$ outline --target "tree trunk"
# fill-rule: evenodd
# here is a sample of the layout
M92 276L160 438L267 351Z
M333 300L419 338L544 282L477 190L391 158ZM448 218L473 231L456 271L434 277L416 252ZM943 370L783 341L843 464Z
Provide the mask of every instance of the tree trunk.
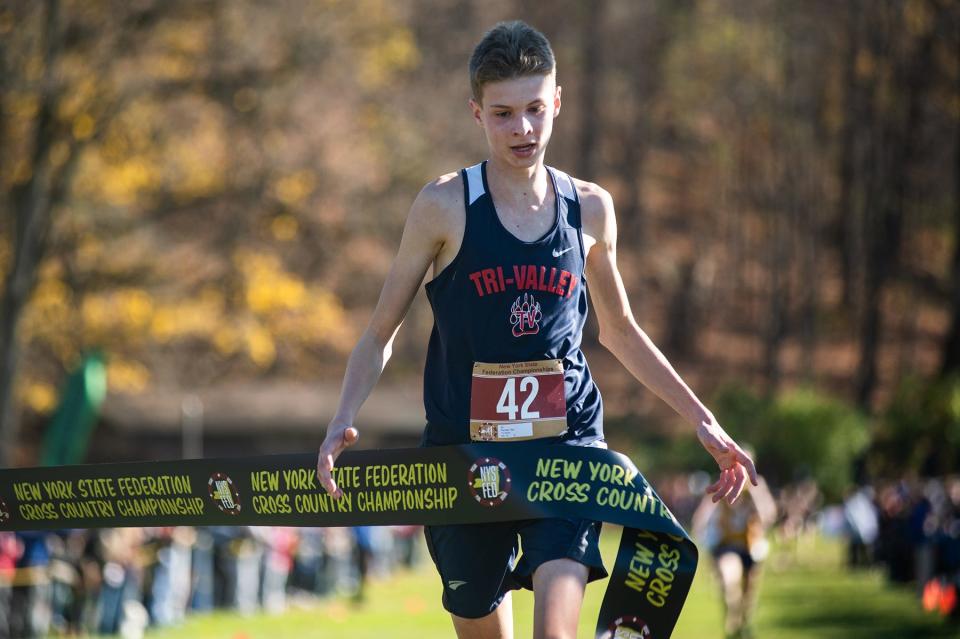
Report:
M581 51L579 88L580 98L580 119L578 153L579 165L577 169L580 178L590 181L596 180L596 148L602 128L601 112L598 107L598 97L603 77L601 63L601 32L602 16L605 9L606 0L596 0L595 2L581 5Z
M788 294L789 278L785 276L791 262L790 249L788 212L781 210L773 210L772 215L773 236L767 244L770 293L768 311L768 318L764 338L764 361L763 370L767 395L772 397L779 388L782 375L779 360L780 349L788 329Z
M890 143L879 147L888 149L886 154L881 154L879 179L875 189L879 192L879 226L875 228L867 255L866 276L866 301L863 318L860 363L857 376L856 396L859 406L869 410L877 380L877 365L876 360L882 332L882 295L886 282L897 267L909 186L909 170L916 154L924 97L932 75L929 71L932 65L936 30L931 28L928 33L922 35L906 65L899 68L899 81L896 86L906 86L907 106L902 123L895 119L883 128L890 130L886 137Z
M836 224L836 237L841 260L842 294L842 303L847 309L852 309L854 284L856 221L853 200L856 129L863 102L862 88L856 73L856 61L860 46L859 27L859 3L852 0L846 6L845 16L846 20L844 58L844 97L843 120L839 136L840 141L838 174L839 180L839 193Z
M817 274L818 243L816 218L811 219L804 215L805 211L815 210L815 202L823 201L822 195L818 190L810 191L814 186L814 180L808 168L801 168L803 178L801 183L805 188L808 195L795 211L795 222L799 231L798 238L799 245L798 249L800 264L800 282L798 318L797 326L802 352L800 367L801 378L804 383L813 383L815 375L815 355L818 341L817 318L818 303L817 294L819 288Z
M696 351L697 328L694 324L694 319L697 314L698 289L695 276L697 266L696 257L684 262L679 268L679 281L672 294L667 311L666 336L664 342L664 349L671 360L684 360L690 358Z
M642 177L646 151L651 144L649 112L663 82L663 60L684 19L690 13L693 3L661 0L653 3L636 3L637 10L628 39L633 46L626 47L627 58L622 62L633 71L628 79L633 107L632 119L625 123L626 135L622 141L623 151L620 166L620 175L624 188L624 196L620 216L623 241L631 244L637 251L642 250L645 232L645 215L643 209Z
M54 111L56 103L55 68L59 52L59 0L49 0L45 3L44 36L44 74L39 108L34 135L31 176L26 183L14 187L10 199L14 215L14 226L11 269L6 278L0 306L0 464L7 467L11 464L18 439L19 417L15 392L19 354L18 336L22 314L36 283L38 266L43 256L49 230L52 205L52 184L49 154L54 136Z
M950 301L950 324L943 348L940 372L941 377L960 372L960 118L955 123L953 167L953 189L954 197L953 208L954 226L953 230L954 248L951 266ZM960 77L958 75L955 88L955 98L960 96ZM960 60L960 37L957 41L957 59Z

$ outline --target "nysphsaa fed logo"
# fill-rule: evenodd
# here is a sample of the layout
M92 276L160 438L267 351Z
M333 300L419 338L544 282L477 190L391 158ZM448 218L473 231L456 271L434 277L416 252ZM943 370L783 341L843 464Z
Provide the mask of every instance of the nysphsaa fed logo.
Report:
M239 514L241 507L238 490L236 488L231 478L225 474L217 472L212 475L208 481L208 492L210 497L221 511L227 514L234 515Z
M642 620L635 616L623 616L614 620L610 625L607 632L603 635L603 639L652 639L652 634L647 624Z
M486 457L477 460L473 463L468 472L468 487L475 499L482 505L488 507L497 506L505 501L511 488L511 477L508 467L501 461L495 458Z

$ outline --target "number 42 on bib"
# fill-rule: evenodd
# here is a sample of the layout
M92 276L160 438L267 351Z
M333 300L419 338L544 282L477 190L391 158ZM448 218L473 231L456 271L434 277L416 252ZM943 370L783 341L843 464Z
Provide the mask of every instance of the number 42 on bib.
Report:
M474 363L471 393L470 433L472 441L512 441L536 439L561 435L567 429L562 359L538 361L503 363Z

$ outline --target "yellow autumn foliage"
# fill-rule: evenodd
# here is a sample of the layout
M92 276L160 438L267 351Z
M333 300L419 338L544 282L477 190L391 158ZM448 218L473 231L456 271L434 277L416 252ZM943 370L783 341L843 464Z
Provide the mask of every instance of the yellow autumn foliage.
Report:
M313 287L311 292L304 319L306 323L304 330L305 338L318 345L327 344L339 345L339 350L344 352L352 346L352 341L356 339L357 332L348 320L348 316L338 298L327 290L319 287Z
M224 301L222 295L212 289L207 289L196 297L157 304L151 319L149 330L151 337L162 343L186 337L206 337L216 333L220 325L224 320Z
M275 217L271 222L270 226L272 235L276 240L287 242L295 239L299 230L299 224L296 218L288 214L282 214Z
M50 152L50 163L52 167L58 169L66 163L70 156L71 152L70 145L62 140L52 144Z
M98 189L105 201L116 206L128 206L135 203L141 192L153 190L159 182L160 174L159 168L152 159L146 156L136 155L115 164L107 164L94 160L90 163L100 164L92 169L93 174L90 181L84 181L83 185L91 189Z
M155 51L144 56L144 67L149 70L152 77L159 80L181 80L189 78L194 73L196 65L195 61L189 57L178 52L164 51Z
M209 23L202 21L194 21L181 20L170 23L167 28L157 29L157 39L160 44L171 51L189 56L203 55L208 49L211 40Z
M169 140L162 154L166 166L165 185L178 200L183 201L212 194L222 189L226 178L227 155L228 151L226 146L229 136L223 128L223 122L208 110L199 110L193 116L196 120L191 127Z
M301 278L285 270L276 255L242 250L234 258L243 283L239 308L229 307L223 291L211 285L190 298L162 299L143 287L128 287L87 293L79 299L64 283L58 262L49 262L24 314L23 335L26 341L45 344L64 366L70 366L82 351L94 345L110 353L108 369L110 387L123 392L141 392L150 385L151 375L148 366L133 358L148 356L150 344L161 345L184 339L204 339L222 358L243 354L258 368L269 368L277 359L281 343L287 353L305 348L332 348L345 352L356 335L338 298L320 285L308 286ZM81 235L79 262L94 261L108 254L97 237ZM45 405L42 389L34 389L27 401L32 409L41 413Z
M299 60L288 61L272 35L259 33L249 52L211 68L214 29L226 29L225 41L233 43L243 23L232 24L223 12L198 10L185 19L159 20L144 31L142 39L108 65L95 66L88 50L65 46L56 66L60 91L54 109L59 137L48 147L50 168L72 167L69 197L59 205L52 232L62 252L48 255L44 265L60 268L42 272L22 319L22 336L29 361L24 365L25 403L37 413L54 408L58 387L39 378L50 374L54 358L68 370L92 347L105 352L110 389L137 393L150 387L152 366L177 366L181 351L167 346L179 341L207 357L243 359L262 369L279 363L301 371L300 363L334 350L346 352L359 331L330 287L341 286L338 280L312 280L288 265L276 244L292 257L289 264L304 263L305 248L296 243L315 231L316 219L307 215L324 171L304 148L303 128L288 127L289 115L278 100L287 100L284 66L294 64L292 79L302 78ZM327 1L322 18L350 35L330 51L336 59L347 61L349 80L344 88L352 99L358 89L381 90L421 61L413 29L399 20L404 10L386 0ZM18 60L17 81L4 96L9 123L2 186L27 183L34 175L30 155L32 128L41 110L40 84L49 71L40 51L27 50ZM238 227L263 220L253 241L269 244L231 254L215 237L217 228L190 236L193 200L215 201L228 183L240 192L262 164L267 196L262 203L244 202L237 210ZM281 70L275 82L228 83L226 96L206 92L205 79L230 76L245 67ZM80 23L112 25L111 9L68 5L67 24L81 8ZM0 34L19 28L9 11L0 8ZM0 276L9 271L10 247L0 237ZM338 191L325 206L333 211L345 208ZM197 284L208 276L217 284L197 292ZM322 146L328 134L321 125L315 144ZM264 152L249 163L239 152ZM154 81L171 91L150 92Z
M73 304L73 294L59 277L42 277L25 309L21 322L22 330L22 338L25 344L34 340L46 345L61 363L74 362L80 351L76 339L78 332L76 328L78 319Z
M95 122L92 116L88 113L80 113L72 120L72 131L73 137L77 140L85 140L90 138L94 132Z
M145 290L136 288L126 288L99 294L91 294L85 297L81 305L81 315L85 330L97 335L112 334L120 334L129 336L142 334L150 323L154 313L154 303L152 297Z
M57 392L53 385L42 381L30 380L25 380L18 388L18 400L25 406L37 414L46 415L52 412L55 408L57 404Z
M57 105L57 116L61 121L68 122L75 120L84 110L91 103L95 100L98 88L97 78L89 73L69 85L68 89Z
M41 279L34 291L27 309L25 325L33 331L28 330L28 335L35 335L44 333L46 329L58 327L61 318L68 317L71 312L71 293L67 286L59 279Z
M296 172L292 174L283 176L276 180L272 189L275 196L279 201L291 207L297 206L303 203L312 193L315 187L315 177L312 171L305 169Z
M37 114L39 110L39 96L34 93L17 93L15 92L10 94L9 101L10 115L13 119L21 121L28 121L33 119Z
M283 268L277 256L271 254L242 251L234 258L244 278L246 304L254 313L267 315L282 311L296 310L303 306L306 298L306 287L301 279L286 272Z
M113 356L107 363L107 383L112 392L118 392L132 394L140 393L148 388L151 377L149 370L140 362Z
M359 81L364 88L371 89L377 89L385 87L394 80L394 75L415 68L420 62L420 55L412 32L406 28L397 26L388 32L383 38L379 38L373 45L365 49L360 60Z
M225 357L233 355L242 348L242 336L240 331L233 325L224 323L218 327L212 336L212 340L214 347L220 355Z
M274 361L276 357L276 348L273 336L265 327L255 322L251 322L244 327L243 336L245 347L252 362L261 368L265 368L271 365Z
M309 286L300 278L286 271L276 256L252 251L239 251L234 259L239 271L244 275L244 298L248 308L257 318L254 324L244 324L240 336L230 330L221 328L213 340L223 354L236 352L239 340L243 344L252 361L261 366L270 366L276 356L277 342L281 341L287 346L294 348L307 347L329 347L345 352L356 335L338 298L322 286Z
M84 270L92 270L102 258L104 253L104 245L100 238L91 232L86 232L81 234L77 241L76 252L77 267Z

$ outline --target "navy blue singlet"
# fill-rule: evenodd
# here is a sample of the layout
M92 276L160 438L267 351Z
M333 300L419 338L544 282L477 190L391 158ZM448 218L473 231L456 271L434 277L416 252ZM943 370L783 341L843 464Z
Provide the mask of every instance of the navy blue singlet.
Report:
M474 362L504 363L559 359L563 362L568 431L553 440L557 443L603 446L602 400L580 348L582 331L589 310L584 271L585 260L579 198L572 180L563 172L547 167L556 197L556 221L542 238L528 243L517 238L502 225L496 213L487 180L485 162L460 171L464 185L466 212L465 231L460 249L451 263L425 287L433 310L434 324L429 342L424 372L424 399L427 423L422 442L425 446L469 443L470 395ZM517 313L521 307L529 312Z

